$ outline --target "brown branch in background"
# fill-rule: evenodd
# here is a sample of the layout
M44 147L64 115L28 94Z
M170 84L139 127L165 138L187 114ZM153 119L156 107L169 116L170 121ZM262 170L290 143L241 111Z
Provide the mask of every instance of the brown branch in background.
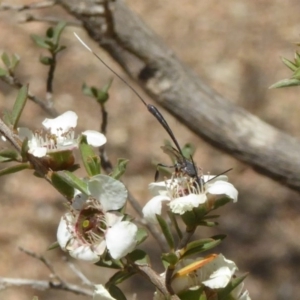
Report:
M57 1L55 0L47 0L45 1L39 1L26 5L14 5L6 3L1 3L0 6L0 11L9 10L23 11L25 10L38 9L47 8L51 7L55 5Z
M65 282L64 285L63 285L59 283L54 283L50 281L44 280L22 279L24 278L12 278L0 277L0 290L10 287L18 287L16 286L23 287L21 286L30 287L39 290L48 290L52 289L57 290L62 290L74 293L74 294L79 295L92 296L93 292L92 291L73 284Z
M13 146L19 153L21 152L22 144L22 142L17 134L13 133L13 131L3 122L1 118L0 119L0 132Z
M40 17L40 16L27 13L27 14L22 15L18 20L19 23L36 22L48 23L56 25L57 24L62 21L65 21L67 25L68 26L72 26L81 27L82 25L83 24L79 21L73 20L66 21L55 17L47 16Z
M132 79L136 81L144 90L150 96L165 108L179 120L199 136L218 149L228 153L237 159L250 165L257 171L295 190L300 191L300 183L299 179L300 167L299 155L300 151L300 141L264 122L244 109L233 104L208 86L190 69L182 63L166 45L143 22L135 13L130 10L122 0L111 2L106 6L95 0L60 0L56 3L63 7L71 14L81 21L88 34L116 60ZM106 8L107 18L91 13ZM107 24L108 20L113 21L113 26ZM114 32L110 33L112 27Z

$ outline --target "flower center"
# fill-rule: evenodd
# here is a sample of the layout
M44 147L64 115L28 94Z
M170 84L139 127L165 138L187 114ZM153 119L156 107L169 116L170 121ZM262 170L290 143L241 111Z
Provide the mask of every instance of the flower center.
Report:
M93 244L99 240L104 238L104 234L107 228L104 212L94 207L87 207L80 211L76 224L75 228L78 235L86 242L90 244Z
M56 134L54 134L49 131L44 132L43 130L35 130L34 135L35 141L38 147L44 147L48 149L46 150L55 150L61 147L61 146L65 146L73 144L75 133L74 128L68 128L70 129L64 131L62 128L58 128Z
M172 175L172 180L168 184L166 181L166 185L170 198L174 199L189 195L190 194L202 194L204 190L204 185L203 187L201 179L199 185L197 178L194 178L181 174L176 173Z

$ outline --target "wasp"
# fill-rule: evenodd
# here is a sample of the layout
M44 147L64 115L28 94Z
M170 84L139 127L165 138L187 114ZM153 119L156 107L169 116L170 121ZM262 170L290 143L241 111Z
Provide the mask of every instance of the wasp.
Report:
M201 184L203 183L198 173L198 170L192 158L189 159L184 156L180 146L171 129L167 122L163 116L155 106L151 104L147 104L145 101L133 87L107 64L89 47L84 43L76 33L73 33L76 37L82 44L86 48L105 66L116 76L127 86L131 89L134 94L138 97L147 108L150 113L154 116L166 131L175 145L175 148L170 146L163 146L162 148L164 152L168 154L175 159L175 164L172 166L167 166L163 164L158 164L158 166L175 168L175 171L180 172L190 177L195 178L198 183ZM155 175L155 180L158 180L158 169Z

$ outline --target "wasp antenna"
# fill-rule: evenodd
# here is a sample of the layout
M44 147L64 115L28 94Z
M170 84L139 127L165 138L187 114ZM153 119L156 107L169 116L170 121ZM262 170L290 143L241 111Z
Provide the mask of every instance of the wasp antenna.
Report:
M134 88L124 79L116 72L106 63L102 60L100 56L99 56L85 43L83 41L74 31L75 38L76 37L81 44L88 50L106 67L116 76L128 87L132 90L134 94L138 97L147 108L150 113L157 119L167 132L171 138L175 145L177 149L185 161L186 161L186 159L183 155L182 151L170 127L162 115L154 105L148 104L144 101L144 100Z
M209 182L220 176L225 174L231 171L232 170L234 169L232 168L229 169L225 171L220 173L207 181L205 183Z
M147 107L148 111L155 117L167 132L171 138L180 154L181 154L183 158L184 160L184 156L180 147L170 127L162 115L156 107L150 104L148 104Z
M73 33L80 43L88 50L93 53L92 49L89 47L88 47L86 43L84 43L82 39L74 32Z
M96 57L103 65L107 68L116 76L128 87L132 90L135 95L139 98L146 107L148 107L148 105L135 89L124 79L116 72L106 63L89 47L85 44L79 36L74 32L75 37L77 38L80 43Z

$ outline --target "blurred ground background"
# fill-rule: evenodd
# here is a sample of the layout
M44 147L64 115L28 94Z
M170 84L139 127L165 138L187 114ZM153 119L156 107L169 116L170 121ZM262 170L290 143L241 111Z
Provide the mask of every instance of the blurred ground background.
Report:
M299 0L278 1L270 0L259 1L217 0L181 1L146 1L128 0L127 2L184 62L195 70L204 81L233 102L245 108L262 119L294 136L299 136L300 120L299 89L268 90L269 86L280 79L289 77L291 73L281 64L280 55L292 59L296 47L293 43L300 40ZM209 146L199 138L192 134L167 113L162 110L180 143L192 142L198 147L194 160L204 171L216 174L232 167L229 177L240 192L239 202L221 209L220 228L201 231L199 237L223 232L229 236L217 250L236 262L242 273L249 272L246 284L253 299L296 299L300 292L299 280L300 252L299 228L300 224L300 199L298 194L256 173L249 167ZM47 183L31 176L30 170L19 174L0 178L0 276L19 278L48 279L48 272L42 264L26 256L17 249L21 246L41 254L52 260L60 275L74 283L81 283L77 276L65 267L60 249L49 252L44 251L55 240L57 226L61 216L65 211L62 198ZM153 179L155 168L150 161L169 162L160 149L167 135L157 122L127 87L115 78L110 94L111 98L109 104L108 152L112 163L119 157L131 159L124 180L129 189L142 204L150 198L146 187ZM80 28L70 27L63 34L62 41L68 48L61 54L54 82L55 106L60 113L70 109L79 113L79 130L99 128L99 110L96 104L81 94L81 86L83 81L91 85L103 86L112 74L81 46L73 36L74 29L117 71L121 71L109 57L91 41ZM21 24L17 22L24 13L0 12L0 52L18 53L22 58L17 74L23 83L30 83L31 92L41 97L45 97L45 83L47 69L37 61L42 51L35 47L29 36L31 34L43 34L48 25L36 22ZM0 291L0 299L13 300L32 299L33 295L38 295L40 299L69 299L80 300L86 298L62 292L52 291L40 292L30 289L13 288ZM20 124L35 128L47 116L39 107L29 101ZM0 110L11 109L17 91L0 81ZM140 286L139 298L151 299L152 287L136 277L124 288L129 296ZM90 279L102 284L112 274L94 266L77 263ZM58 8L32 12L38 15L73 19ZM151 241L144 246L150 248L155 268L160 272L159 251ZM21 1L7 1L14 4L31 2Z

